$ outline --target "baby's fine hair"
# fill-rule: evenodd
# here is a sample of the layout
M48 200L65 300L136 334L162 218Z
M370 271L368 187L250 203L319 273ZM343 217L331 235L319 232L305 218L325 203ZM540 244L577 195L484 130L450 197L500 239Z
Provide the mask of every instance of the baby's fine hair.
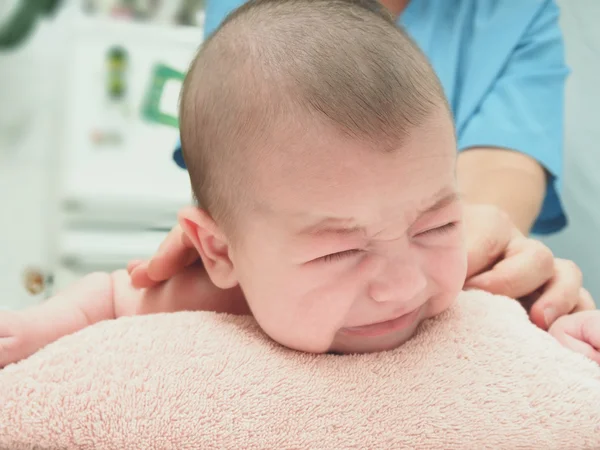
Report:
M249 187L245 183L250 166L257 163L249 153L261 153L292 124L302 123L309 133L311 123L328 124L350 138L377 144L383 151L396 148L410 129L420 125L436 107L447 107L439 81L424 55L407 35L397 26L389 13L375 0L251 0L230 14L216 31L205 41L191 64L183 85L180 103L180 126L182 149L196 200L218 221L229 224L237 206L248 200Z

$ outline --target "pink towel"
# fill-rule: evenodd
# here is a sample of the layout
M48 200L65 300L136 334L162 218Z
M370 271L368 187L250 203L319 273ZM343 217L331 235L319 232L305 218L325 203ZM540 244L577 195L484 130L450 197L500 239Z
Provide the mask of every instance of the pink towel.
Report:
M285 349L265 338L251 318L191 312L129 318L105 322L58 341L23 362L0 371L0 448L13 450L37 448L52 449L402 449L600 449L600 367L563 347L532 325L517 302L480 293L464 293L452 310L424 324L415 338L394 351L360 356L307 355Z

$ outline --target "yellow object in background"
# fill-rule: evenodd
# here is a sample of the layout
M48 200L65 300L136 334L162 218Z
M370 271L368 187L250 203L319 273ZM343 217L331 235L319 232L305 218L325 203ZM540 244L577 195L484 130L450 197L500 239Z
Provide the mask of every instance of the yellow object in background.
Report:
M110 99L117 100L123 99L126 95L127 87L127 73L128 59L126 50L122 47L116 46L110 49L107 56L107 89Z

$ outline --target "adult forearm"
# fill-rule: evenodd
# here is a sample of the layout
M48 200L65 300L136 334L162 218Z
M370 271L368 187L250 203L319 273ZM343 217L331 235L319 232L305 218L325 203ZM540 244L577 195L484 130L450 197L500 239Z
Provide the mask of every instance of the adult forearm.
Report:
M490 204L498 207L508 214L512 221L523 233L528 234L541 209L546 187L546 173L542 166L532 158L521 153L509 150L494 148L473 148L461 152L458 157L457 174L460 191L467 202L478 204Z

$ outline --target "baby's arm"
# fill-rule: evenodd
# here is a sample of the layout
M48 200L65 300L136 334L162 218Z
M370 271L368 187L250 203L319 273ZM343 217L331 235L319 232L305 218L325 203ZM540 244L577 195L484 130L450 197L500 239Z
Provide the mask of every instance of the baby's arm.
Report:
M10 311L0 312L0 368L29 356L48 344L62 337L104 320L109 320L124 316L191 310L202 310L240 314L247 314L248 310L241 291L237 288L225 291L216 288L197 266L190 266L186 270L164 283L152 289L136 289L131 286L129 276L125 270L112 273L96 273L88 275L40 305L21 311Z
M113 302L113 275L106 273L94 273L86 276L55 296L40 304L21 311L6 311L0 312L0 367L24 359L49 343L65 335L70 334L94 323L104 320L115 318L115 308Z

